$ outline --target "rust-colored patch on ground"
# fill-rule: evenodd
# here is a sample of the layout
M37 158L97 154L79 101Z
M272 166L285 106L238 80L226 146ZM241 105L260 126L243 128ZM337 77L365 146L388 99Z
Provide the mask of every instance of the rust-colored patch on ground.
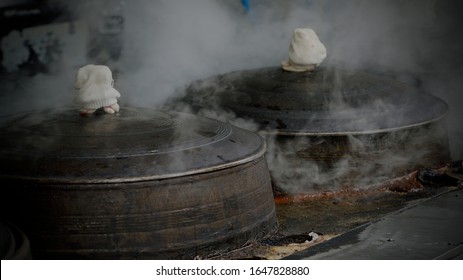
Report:
M430 188L421 184L417 177L416 171L407 175L386 181L382 183L363 187L346 187L339 190L313 194L279 195L275 197L276 211L280 229L268 239L250 244L240 249L216 256L209 256L213 259L280 259L299 251L304 250L364 224L379 219L389 213L396 211L410 204L448 190L447 188ZM286 237L306 235L311 232L315 232L320 236L315 240L292 240ZM281 240L288 240L287 244Z

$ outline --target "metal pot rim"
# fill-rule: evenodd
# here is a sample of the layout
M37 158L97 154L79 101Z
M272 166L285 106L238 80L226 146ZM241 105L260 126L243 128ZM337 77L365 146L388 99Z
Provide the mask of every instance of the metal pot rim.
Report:
M166 112L143 108L142 117L139 108L125 108L121 116L107 116L95 117L95 122L91 119L82 119L75 111L63 111L58 114L43 115L45 120L52 116L51 124L41 120L31 125L26 121L18 124L14 120L1 127L2 131L11 134L1 141L5 149L0 155L2 167L0 178L4 179L53 184L92 184L121 183L160 180L211 172L231 168L251 162L263 156L266 150L266 143L261 135L215 120L184 113ZM45 138L45 149L42 145L41 138ZM48 147L48 138L53 138ZM101 132L101 128L109 130ZM155 121L160 117L160 122Z
M431 123L439 121L446 118L448 114L448 109L445 113L435 118L424 121L406 125L400 126L381 129L368 130L358 131L350 131L316 132L306 132L302 131L296 132L291 131L273 130L261 130L260 133L264 135L271 135L294 136L332 136L355 135L368 135L380 133L386 133L409 129L422 126Z

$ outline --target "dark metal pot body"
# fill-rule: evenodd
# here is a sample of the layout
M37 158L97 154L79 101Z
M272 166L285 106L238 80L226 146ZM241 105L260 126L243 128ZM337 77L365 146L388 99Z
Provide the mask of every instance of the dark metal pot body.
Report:
M193 111L207 115L211 110L230 119L237 118L249 120L260 133L266 137L269 145L267 156L274 183L288 191L309 192L335 189L341 186L369 184L405 172L409 169L441 163L449 158L448 137L444 121L447 111L447 104L438 98L420 91L404 83L367 73L327 67L318 69L314 72L304 73L287 72L275 67L234 72L195 82L187 88L183 97L170 102L169 106L190 105Z
M126 108L117 115L94 115L82 118L75 111L51 112L13 118L2 125L2 144L5 149L1 154L2 206L5 217L21 226L30 238L34 257L47 258L135 259L140 258L191 258L226 251L263 237L274 231L277 225L268 169L264 156L265 144L259 135L214 120L187 115L148 110Z
M15 226L4 222L0 222L0 256L1 260L20 260L31 259L32 257L30 248L30 244L28 239L22 231Z

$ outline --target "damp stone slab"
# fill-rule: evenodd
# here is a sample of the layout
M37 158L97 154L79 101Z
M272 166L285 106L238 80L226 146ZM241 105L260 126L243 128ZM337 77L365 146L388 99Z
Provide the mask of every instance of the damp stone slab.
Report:
M287 257L287 259L348 259L357 260L408 259L416 260L423 259L463 259L463 190L454 190L429 199L416 205L407 207L399 211L390 214L374 222L368 223L321 244L299 252Z

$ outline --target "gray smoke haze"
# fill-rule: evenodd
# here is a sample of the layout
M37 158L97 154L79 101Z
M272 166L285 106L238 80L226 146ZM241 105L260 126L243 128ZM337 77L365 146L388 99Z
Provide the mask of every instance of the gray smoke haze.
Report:
M101 11L121 13L125 18L122 36L122 54L118 61L108 61L104 54L85 63L107 63L114 72L116 82L115 86L122 94L121 105L131 106L159 107L180 88L184 87L194 80L230 71L277 65L287 58L287 51L293 29L297 27L309 27L315 30L328 50L328 63L354 69L370 69L388 72L395 78L408 82L447 101L451 107L448 119L451 152L454 159L463 159L462 93L463 85L460 78L463 62L460 50L463 46L459 33L461 5L457 1L417 0L402 1L398 0L291 0L250 0L251 11L247 14L239 1L220 0L176 1L171 0L141 1L117 1L84 1L72 4L77 17L90 26L98 25L98 16ZM21 110L65 106L72 101L72 87L77 66L68 66L58 72L10 81L2 82L1 91L2 114ZM253 124L243 120L238 121L251 128ZM119 5L121 10L113 11L114 4ZM212 117L218 113L204 112ZM92 48L92 41L88 41L88 47Z
M123 43L123 58L116 66L121 70L119 85L129 104L160 106L178 88L196 79L230 71L277 65L287 58L288 45L294 28L308 26L315 30L328 49L328 63L346 66L351 69L377 69L394 72L399 79L415 83L421 81L422 89L447 101L451 107L448 119L452 155L455 159L463 157L462 111L458 106L463 105L459 72L454 70L456 57L461 61L457 46L463 46L451 35L456 24L451 18L460 16L453 6L444 6L451 1L416 0L406 1L364 0L342 1L337 0L311 1L302 0L284 1L251 0L250 13L246 13L238 1L212 0L190 1L166 1L130 1L125 4L123 13L126 17L126 27Z
M123 76L119 82L130 103L159 106L178 88L196 79L230 71L277 65L286 58L289 41L294 27L309 26L315 30L328 49L328 62L354 69L375 69L394 73L394 77L414 84L419 83L423 90L447 100L450 105L449 126L453 158L461 158L463 143L459 121L463 115L458 107L462 102L457 70L455 76L447 74L454 66L455 57L450 54L459 55L455 46L460 42L451 40L449 35L454 23L448 19L450 10L435 1L384 1L379 0L329 1L251 1L251 13L246 15L238 2L206 0L202 1L162 1L149 5L145 2L132 3L126 7L127 27L123 61L120 65ZM447 57L443 57L440 53L446 53ZM448 21L443 23L443 17Z

